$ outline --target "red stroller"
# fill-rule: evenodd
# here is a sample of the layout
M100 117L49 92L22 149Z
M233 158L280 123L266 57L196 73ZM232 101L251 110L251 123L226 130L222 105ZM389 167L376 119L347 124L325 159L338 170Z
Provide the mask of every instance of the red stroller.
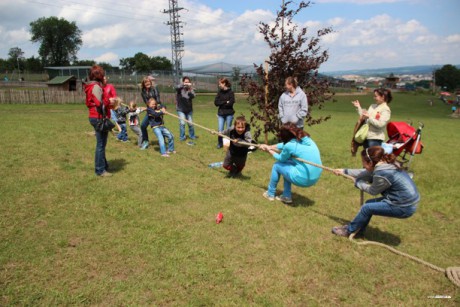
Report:
M408 123L402 122L390 122L387 126L387 132L390 139L386 143L392 145L394 154L401 159L399 161L403 167L406 162L408 164L404 169L408 169L415 154L421 154L423 149L423 145L421 142L421 132L424 127L424 123L419 123L419 127L416 129ZM408 160L406 157L407 154L411 154Z

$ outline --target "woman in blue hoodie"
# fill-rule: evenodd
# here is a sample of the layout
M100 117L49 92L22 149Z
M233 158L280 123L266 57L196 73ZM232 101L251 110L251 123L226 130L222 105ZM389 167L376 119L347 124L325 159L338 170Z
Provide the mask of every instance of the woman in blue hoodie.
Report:
M392 217L403 219L412 216L416 210L420 199L420 195L415 184L408 174L400 168L396 161L396 157L392 154L386 154L383 148L378 145L362 150L361 155L364 169L350 170L352 169L339 169L335 170L336 175L345 174L355 177L355 186L359 189L372 195L376 195L381 194L381 197L367 201L361 208L354 220L347 225L334 227L332 231L335 235L347 237L351 234L357 232L362 234L369 223L373 215Z
M315 167L293 159L298 158L312 162L320 165L322 164L318 147L310 137L310 135L293 123L286 123L281 128L279 134L282 143L272 146L262 145L261 149L270 153L277 161L273 166L268 190L262 195L266 198L271 201L276 199L288 204L292 203L291 184L302 187L309 187L314 185L319 179L322 172L321 168ZM284 179L284 190L281 196L275 196L277 184L282 176Z

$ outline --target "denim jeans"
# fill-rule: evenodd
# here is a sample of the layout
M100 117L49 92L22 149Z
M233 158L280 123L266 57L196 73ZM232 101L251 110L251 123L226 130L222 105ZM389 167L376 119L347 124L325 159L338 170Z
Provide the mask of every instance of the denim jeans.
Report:
M162 126L153 128L154 133L158 139L160 148L160 153L162 154L166 154L165 137L168 141L168 152L173 152L174 150L174 139L173 135L166 127Z
M231 126L233 121L233 115L228 115L224 116L218 116L218 131L220 132L224 131L225 123L228 130ZM221 148L223 146L223 142L222 137L219 136L218 139L218 144Z
M108 167L108 165L105 154L105 150L108 138L108 132L100 132L96 130L97 122L98 124L98 119L94 118L89 118L89 120L90 124L94 127L95 131L96 139L95 162L95 171L96 175L100 175L106 171L107 171Z
M122 124L119 124L120 128L121 128L121 132L117 135L117 139L122 141L126 141L128 140L127 127L126 123Z
M142 138L143 142L149 142L148 132L149 120L148 115L146 115L143 120L141 124L141 126Z
M413 215L416 210L417 206L413 205L404 207L393 205L387 204L389 203L383 201L383 197L367 201L361 208L359 212L352 222L348 226L348 231L352 233L359 230L364 231L371 219L373 215L383 216L388 217L393 217L402 219L407 218Z
M193 112L190 112L186 114L182 112L178 111L177 110L178 115L181 119L179 123L180 127L180 140L183 141L186 139L185 132L185 124L186 122L182 119L185 119L191 122L193 122L193 120L192 116ZM189 135L190 139L196 139L195 135L194 126L190 124L188 124L189 130Z
M282 175L284 179L284 185L283 196L286 197L291 198L292 194L291 193L291 187L292 181L290 175L291 170L295 168L294 164L287 162L276 162L273 166L270 181L268 187L268 196L275 196L276 190L277 185Z
M364 142L363 147L365 149L375 146L381 146L383 142L382 140L368 139Z
M142 145L143 140L142 135L142 133L140 127L137 125L133 125L135 126L130 126L131 131L132 131L137 135L138 139L138 146L141 147Z

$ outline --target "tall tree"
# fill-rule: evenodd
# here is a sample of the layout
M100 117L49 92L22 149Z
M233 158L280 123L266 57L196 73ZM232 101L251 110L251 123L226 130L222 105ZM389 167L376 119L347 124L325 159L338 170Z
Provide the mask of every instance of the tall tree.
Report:
M58 18L53 16L48 18L44 17L40 18L30 23L30 31L32 35L31 41L40 43L39 51L38 52L44 65L50 65L57 66L68 65L77 59L77 53L82 43L81 35L82 33L76 24L76 22L70 22L62 18Z
M295 16L304 9L310 6L310 2L302 1L292 10L293 1L287 1L278 12L274 23L268 23L260 22L259 31L263 36L271 52L267 61L269 68L267 72L263 64L255 65L257 78L251 78L247 75L243 76L241 84L248 93L248 101L251 107L251 123L255 128L255 138L265 133L266 139L269 133L276 133L280 126L278 103L280 97L285 90L285 81L288 76L296 77L300 86L306 92L310 108L306 121L308 125L318 124L330 117L313 118L311 114L311 106L322 107L325 102L331 99L333 94L329 91L329 83L326 78L321 78L318 73L320 66L329 59L328 51L321 48L320 43L322 37L332 32L332 28L319 29L315 34L310 36L307 27L299 27L294 20Z
M435 75L436 85L440 86L444 88L449 91L452 91L456 89L460 88L460 69L452 65L448 64L437 70L436 69Z
M24 57L24 53L21 48L17 47L12 47L14 48L10 48L8 53L9 59L15 62L19 59L23 59Z

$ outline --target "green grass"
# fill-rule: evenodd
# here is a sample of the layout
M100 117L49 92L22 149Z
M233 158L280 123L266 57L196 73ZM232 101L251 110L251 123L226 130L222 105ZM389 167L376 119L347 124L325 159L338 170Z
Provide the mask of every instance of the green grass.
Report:
M86 134L91 131L84 105L0 105L2 139L0 162L0 305L279 305L405 305L459 304L459 290L442 274L376 247L359 247L342 238L331 235L330 228L353 219L359 208L359 193L348 181L325 172L317 185L311 188L294 188L294 207L266 202L262 195L267 185L273 159L263 152L256 152L249 157L243 179L227 179L223 170L208 169L207 164L223 160L223 152L215 149L216 138L197 128L200 137L195 148L177 142L177 154L169 159L160 158L157 148L139 152L134 143L122 144L110 137L106 155L115 173L113 178L95 178L93 171L94 138ZM373 217L366 238L385 243L442 267L460 266L460 232L458 190L460 164L458 135L460 121L449 118L450 108L439 103L430 108L426 102L429 97L399 94L391 105L394 120L424 121L426 127L423 132L424 152L413 161L415 180L422 194L422 201L416 215L406 220ZM355 110L350 103L353 97L337 97L338 101L315 113L333 115L330 121L308 129L320 148L324 165L332 167L358 167L360 162L349 154L350 134L356 120ZM194 121L214 129L217 122L211 96L197 98ZM167 124L178 140L178 124L174 118L167 118ZM250 114L243 100L236 105L238 113ZM219 210L224 213L224 222L216 226L214 219ZM440 300L427 299L432 295L450 295L452 299ZM359 97L366 106L372 101L370 96Z

